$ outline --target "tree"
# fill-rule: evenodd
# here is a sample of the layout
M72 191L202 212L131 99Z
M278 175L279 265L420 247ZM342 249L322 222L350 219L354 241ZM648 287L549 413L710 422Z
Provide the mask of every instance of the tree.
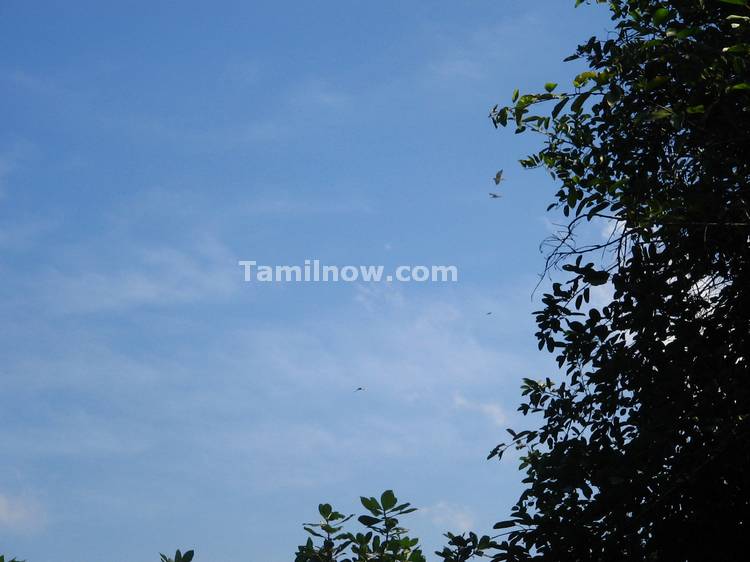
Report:
M489 457L500 457L510 445L524 449L525 489L508 519L495 525L505 533L494 555L495 560L637 560L694 561L747 559L750 542L750 231L750 14L747 0L610 0L614 31L580 45L573 57L585 61L589 69L574 78L571 91L558 93L558 84L548 83L542 93L514 96L512 105L491 110L493 124L543 134L542 148L521 162L526 168L545 167L560 186L549 210L563 215L561 231L546 241L546 273L551 279L537 316L539 348L554 353L562 374L539 381L524 379L522 413L543 415L539 429L510 433L513 440L494 449ZM595 236L605 225L611 232L604 240ZM593 291L607 296L603 303L592 299Z
M557 84L547 83L542 93L522 95L515 91L511 106L492 108L494 126L514 125L517 133L534 132L543 135L542 148L521 162L526 168L545 167L560 186L548 210L562 214L562 230L546 241L548 288L537 316L539 348L555 354L561 372L540 381L524 379L521 413L544 416L537 430L509 431L512 440L495 448L489 457L501 457L508 447L522 448L525 489L508 519L495 524L500 534L494 537L450 537L450 546L437 554L449 562L490 554L496 561L610 561L614 560L729 561L747 559L750 541L750 203L750 12L747 0L610 0L614 30L602 38L592 37L570 58L586 61L589 69L573 78L571 91L559 93ZM606 225L609 235L598 236Z
M317 507L322 522L304 524L304 529L310 536L305 544L298 546L295 562L367 562L371 560L381 562L425 562L418 539L407 536L408 530L400 526L398 518L417 510L408 503L399 504L393 491L387 490L381 494L380 501L374 497L360 497L361 503L368 513L358 518L359 523L365 527L364 532L345 531L344 526L354 515L346 516L333 509L330 504L324 503ZM319 544L314 543L319 539Z

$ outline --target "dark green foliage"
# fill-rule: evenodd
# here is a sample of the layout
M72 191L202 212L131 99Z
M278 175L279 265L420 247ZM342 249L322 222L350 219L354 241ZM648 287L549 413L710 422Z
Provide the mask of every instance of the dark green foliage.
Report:
M171 558L166 555L160 553L160 562L191 562L194 556L194 551L190 550L183 553L178 549L175 554L174 558ZM17 560L16 558L12 558L6 561L9 562L27 562L23 560ZM0 562L6 562L5 556L0 555Z
M194 551L190 550L183 553L179 550L177 550L173 559L163 554L160 555L161 562L191 562L194 555Z
M750 181L750 10L747 0L611 0L613 27L603 38L592 37L566 60L583 59L590 69L575 76L568 92L549 82L539 94L512 93L512 106L492 108L491 117L495 127L513 125L517 133L532 131L544 136L543 148L522 161L526 168L545 167L561 185L549 209L562 214L565 225L547 241L546 273L552 281L536 317L539 349L554 353L562 373L542 380L523 379L521 413L544 416L538 429L510 432L511 442L497 446L488 456L500 458L509 446L524 451L521 462L526 488L507 520L496 523L499 535L488 537L446 535L450 544L438 554L448 562L462 562L474 556L489 556L498 561L734 561L748 559L750 511ZM345 534L325 538L324 547L302 546L297 561L335 559L337 541L353 540ZM380 506L374 498L363 498L363 504L373 515L359 518L367 527L382 525ZM355 559L382 559L375 553ZM602 239L603 225L612 233Z
M547 268L553 282L537 315L539 348L554 353L564 374L561 380L524 380L522 412L543 414L540 428L511 434L512 443L499 445L489 457L501 456L508 446L521 447L526 489L508 519L495 527L506 530L495 560L596 560L731 561L748 559L750 510L750 164L750 8L745 0L611 0L613 32L582 44L573 57L587 61L590 69L576 76L569 91L556 93L557 84L547 84L542 94L514 95L511 107L495 107L490 115L496 127L514 123L516 132L533 131L545 136L544 148L521 162L526 167L545 167L561 185L551 209L562 212L566 225L548 241ZM601 285L612 292L594 305L592 288ZM613 232L606 240L592 236L606 221Z
M344 526L354 515L345 516L334 510L330 504L320 504L318 508L321 522L304 524L305 531L311 535L305 544L298 547L295 562L363 562L373 560L385 562L425 562L418 539L407 536L408 530L400 526L398 517L417 511L407 503L399 504L392 490L387 490L380 496L380 500L374 497L360 497L361 503L368 513L358 517L358 521L365 528L360 532L345 531Z
M494 537L484 536L480 537L472 532L461 535L456 535L449 532L444 535L448 540L448 545L436 553L445 562L464 562L474 557L490 556L493 552L498 550L501 546L494 540L503 534Z

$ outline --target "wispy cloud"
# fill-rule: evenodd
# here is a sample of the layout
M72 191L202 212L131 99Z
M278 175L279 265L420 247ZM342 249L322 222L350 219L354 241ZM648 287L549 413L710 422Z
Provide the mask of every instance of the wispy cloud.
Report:
M454 405L457 409L477 412L491 420L496 425L500 426L508 423L508 416L505 410L500 404L489 402L472 401L468 400L458 393L454 398Z
M436 61L430 64L430 70L436 75L441 78L448 79L466 79L473 80L481 78L485 75L485 70L483 66L479 61L466 57L457 56L448 56L442 60Z
M496 24L482 26L471 31L459 33L450 33L444 29L435 29L435 35L441 38L432 61L427 64L428 75L445 82L459 82L483 80L493 75L493 69L497 69L502 64L511 60L511 50L506 47L507 43L523 41L527 29L541 26L544 22L537 19L530 13L507 18Z
M13 453L27 458L70 455L144 458L176 442L197 461L189 470L209 470L231 481L247 479L247 473L266 475L257 485L269 489L294 487L309 488L354 476L376 457L387 467L394 463L420 463L423 456L444 451L470 456L493 445L495 428L489 423L484 433L464 421L462 410L475 411L497 424L503 418L501 405L450 398L476 393L478 388L491 383L499 398L517 386L514 376L502 376L520 362L513 354L481 342L474 332L475 327L454 302L402 295L358 293L351 295L354 302L320 318L279 322L228 324L220 333L202 333L200 350L177 348L165 341L161 356L137 357L97 334L94 326L67 337L57 333L49 343L41 333L36 335L46 354L26 356L7 363L6 378L15 389L35 396L65 394L82 406L72 410L45 409L48 424L7 429L2 437ZM105 275L58 288L72 310L105 310L174 298L167 291L176 281L170 277L159 283L149 279L134 288ZM142 328L157 338L162 329L156 325ZM470 426L474 442L461 433ZM363 307L359 297L365 294L370 303ZM357 386L365 386L366 392L352 393ZM506 396L514 403L515 392Z
M31 533L39 531L45 526L46 520L46 513L38 501L26 497L10 496L0 493L0 530L17 533Z
M104 256L94 261L94 269L68 270L55 269L48 274L45 281L50 290L46 294L52 308L64 312L91 312L111 310L143 305L167 305L192 302L205 298L213 299L226 297L238 289L234 268L237 259L219 242L189 251L172 247L161 247L137 250L125 259L120 258L111 261Z
M417 512L426 517L436 526L442 531L448 531L456 533L462 533L475 529L475 518L469 509L463 506L449 503L444 501L441 501L431 506L422 508Z

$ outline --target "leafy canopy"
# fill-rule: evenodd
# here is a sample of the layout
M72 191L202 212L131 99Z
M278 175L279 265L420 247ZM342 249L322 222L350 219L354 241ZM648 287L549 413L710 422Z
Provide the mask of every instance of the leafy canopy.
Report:
M345 525L354 515L345 516L334 510L330 504L325 503L318 506L318 512L321 518L321 522L304 524L304 529L310 536L305 544L298 547L295 562L363 562L371 560L386 562L425 562L418 539L409 537L408 530L400 526L399 518L417 510L408 503L399 503L392 490L387 490L380 495L380 501L374 497L361 497L360 500L367 513L358 517L358 521L364 528L360 533L344 530Z
M738 560L747 557L750 517L750 371L746 357L750 348L750 251L750 8L745 0L608 1L615 30L582 44L570 59L583 59L590 69L577 75L565 92L550 82L541 93L521 95L516 90L510 106L492 108L491 119L496 126L514 126L517 133L541 133L544 147L521 162L526 168L545 167L560 186L548 210L562 214L561 230L546 241L546 272L553 279L537 314L539 348L555 354L564 376L524 381L522 413L543 415L539 429L510 433L513 440L494 449L489 457L500 456L510 445L524 449L525 489L508 520L495 525L507 532L494 557L498 560Z
M495 561L746 560L750 539L750 374L747 355L750 345L750 14L747 0L604 0L611 12L614 29L581 45L568 60L581 59L589 68L573 78L568 89L548 82L540 94L513 93L511 105L491 109L493 125L543 135L542 149L521 161L525 168L545 167L560 186L549 209L561 218L560 230L545 241L548 287L536 316L539 348L555 354L561 372L539 380L523 379L521 413L541 416L541 425L535 430L509 431L512 441L498 445L488 456L500 458L510 446L524 451L520 468L526 471L525 489L508 519L497 523L494 538L448 534L449 546L437 554L447 562L462 562L476 556L491 556ZM373 535L338 534L339 528L330 528L322 547L302 546L297 561L333 560L350 546L373 541ZM396 538L392 557L379 541L377 552L362 548L347 560L405 560ZM373 516L359 521L383 534L387 517L373 498L362 500Z

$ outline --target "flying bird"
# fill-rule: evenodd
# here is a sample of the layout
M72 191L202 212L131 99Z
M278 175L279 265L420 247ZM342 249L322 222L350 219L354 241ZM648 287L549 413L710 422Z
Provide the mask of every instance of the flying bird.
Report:
M487 315L492 315L492 311L490 311L485 314Z
M490 198L500 198L503 196L500 194L496 194L498 193L489 192Z
M502 180L503 182L503 169L500 169L493 178L492 178L495 183L495 185L499 185Z
M362 387L357 387L359 388L356 388L354 392L362 391L366 390Z

